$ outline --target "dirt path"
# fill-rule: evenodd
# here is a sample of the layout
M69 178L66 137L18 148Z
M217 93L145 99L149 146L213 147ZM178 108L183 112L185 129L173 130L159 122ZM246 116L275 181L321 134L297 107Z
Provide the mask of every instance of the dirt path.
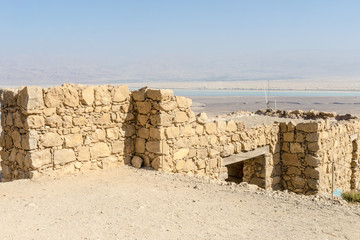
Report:
M205 180L187 176L166 174L148 170L138 170L128 167L112 170L95 171L77 176L69 176L56 179L52 178L44 178L36 181L20 180L8 183L0 183L0 239L153 239L360 239L360 207L343 205L319 198L301 196L280 192L267 192L250 187L209 183Z

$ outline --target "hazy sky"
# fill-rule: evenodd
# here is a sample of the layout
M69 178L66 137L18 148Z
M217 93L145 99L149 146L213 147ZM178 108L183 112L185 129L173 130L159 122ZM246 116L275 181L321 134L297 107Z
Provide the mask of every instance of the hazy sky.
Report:
M137 70L147 76L145 69L153 67L154 71L179 69L171 74L188 70L196 75L196 68L206 78L206 71L212 72L209 77L214 75L213 71L219 69L220 75L241 76L236 71L226 68L236 69L237 64L242 71L274 71L278 73L282 68L301 69L318 68L320 72L337 69L340 76L360 62L360 1L356 0L301 0L296 1L256 0L126 0L103 0L99 1L85 0L0 0L0 63L7 63L7 67L0 68L0 77L10 79L17 75L8 69L31 65L37 71L51 72L55 65L72 66L76 63L81 63L82 69L88 64L96 64L109 69L123 67L124 77L135 74ZM198 66L203 60L211 67L205 71L206 66ZM317 71L309 70L309 75ZM248 58L249 65L245 64Z

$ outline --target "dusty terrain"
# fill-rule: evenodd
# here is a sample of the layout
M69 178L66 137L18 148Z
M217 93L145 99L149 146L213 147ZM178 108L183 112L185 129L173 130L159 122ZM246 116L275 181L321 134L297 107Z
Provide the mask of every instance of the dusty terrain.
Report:
M23 180L0 184L0 225L1 239L166 239L360 239L360 206L347 205L340 201L332 202L321 197L309 197L280 192L266 192L253 187L214 182L210 183L206 180L188 176L167 174L148 170L138 170L128 167L121 167L117 169L93 171L76 176L44 177L35 181Z

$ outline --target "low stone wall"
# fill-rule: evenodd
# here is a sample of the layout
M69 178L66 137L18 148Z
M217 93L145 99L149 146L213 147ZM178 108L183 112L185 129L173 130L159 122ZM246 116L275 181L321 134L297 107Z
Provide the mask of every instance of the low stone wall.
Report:
M314 116L313 120L292 122L287 118L280 118L275 122L247 127L241 118L217 119L209 120L204 112L195 116L190 107L192 103L191 99L174 95L172 91L144 88L130 92L126 86L86 86L70 84L65 84L60 87L47 88L27 87L16 90L3 90L1 94L1 123L3 130L0 141L3 175L5 180L28 178L43 173L85 171L89 169L103 168L115 165L132 164L135 168L144 166L168 172L192 174L214 178L227 179L227 169L224 163L224 158L242 153L249 153L265 147L268 152L252 157L230 171L240 171L241 180L256 184L267 189L286 189L299 193L311 194L330 191L330 181L332 174L328 167L335 161L335 182L345 190L359 188L360 182L358 140L354 136L360 132L359 121L355 119L338 121L339 117L335 114L311 114L298 111L290 112L291 116ZM260 114L275 114L263 110Z

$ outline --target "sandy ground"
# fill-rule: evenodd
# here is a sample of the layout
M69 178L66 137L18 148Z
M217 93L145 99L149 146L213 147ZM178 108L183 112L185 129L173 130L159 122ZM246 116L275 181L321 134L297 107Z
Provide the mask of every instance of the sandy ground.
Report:
M312 109L320 111L336 112L342 114L350 113L355 115L360 116L360 97L277 97L270 99L270 107L274 109L289 110L310 110ZM190 97L193 101L192 110L197 113L200 112L206 112L209 116L213 116L221 114L224 114L240 110L253 111L261 109L266 109L266 104L263 97L220 97ZM276 106L274 105L276 100Z
M1 240L12 239L355 239L360 239L360 207L323 199L319 197L310 197L280 192L266 192L251 186L245 186L214 182L210 183L206 180L188 176L167 174L148 170L136 170L130 167L121 167L117 169L93 171L85 174L56 178L46 177L35 181L23 180L0 184L0 224Z

